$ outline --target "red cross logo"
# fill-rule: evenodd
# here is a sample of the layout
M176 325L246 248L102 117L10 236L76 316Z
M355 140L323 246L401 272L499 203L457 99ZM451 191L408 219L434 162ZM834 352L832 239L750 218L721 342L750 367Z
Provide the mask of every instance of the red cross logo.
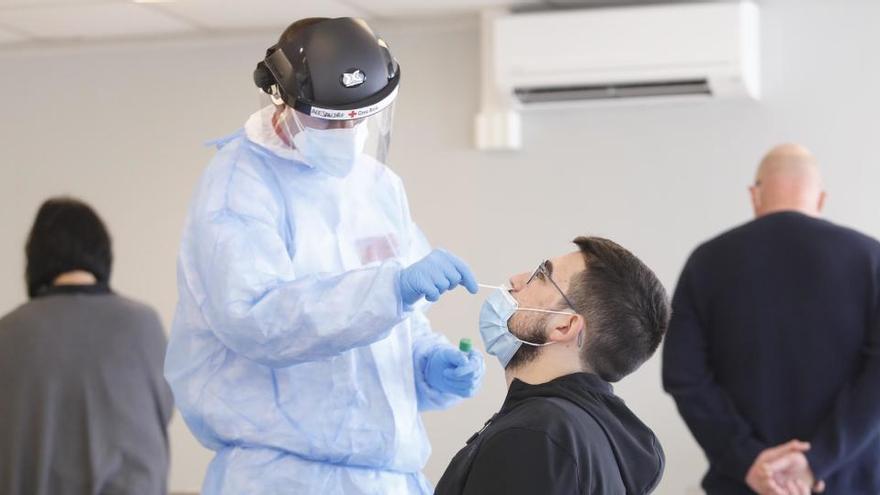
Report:
M354 118L358 115L356 111L352 110L348 115L353 119Z

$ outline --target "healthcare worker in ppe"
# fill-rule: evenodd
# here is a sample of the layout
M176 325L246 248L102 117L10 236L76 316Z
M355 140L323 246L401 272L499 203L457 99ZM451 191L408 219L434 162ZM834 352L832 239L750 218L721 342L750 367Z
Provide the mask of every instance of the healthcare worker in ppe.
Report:
M302 19L289 27L255 70L254 80L272 102L249 118L243 130L218 143L219 151L203 175L189 210L178 263L179 300L164 371L186 423L201 443L216 452L203 486L202 494L429 494L433 490L420 472L431 452L419 411L445 408L475 393L485 369L479 352L462 353L432 329L424 313L426 306L459 284L476 293L474 276L463 262L443 250L432 250L411 217L401 180L383 164L388 148L393 104L398 91L401 70L384 43L362 20L340 19Z

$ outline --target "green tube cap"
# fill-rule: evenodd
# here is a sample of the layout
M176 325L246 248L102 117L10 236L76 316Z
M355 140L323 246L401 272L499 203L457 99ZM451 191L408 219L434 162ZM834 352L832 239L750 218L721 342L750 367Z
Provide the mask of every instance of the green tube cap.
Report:
M463 352L468 353L472 350L472 341L468 338L462 338L459 343L459 350Z

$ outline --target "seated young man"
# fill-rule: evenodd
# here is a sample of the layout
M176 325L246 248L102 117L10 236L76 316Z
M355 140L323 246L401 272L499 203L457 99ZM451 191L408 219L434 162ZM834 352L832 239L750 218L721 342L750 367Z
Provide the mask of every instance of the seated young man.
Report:
M610 382L615 382L634 371L655 352L667 329L670 313L667 293L653 272L630 252L608 239L578 237L574 242L580 250L542 262L534 272L517 275L510 279L510 286L490 295L480 314L480 330L487 353L496 356L505 370L509 391L501 408L451 461L436 490L436 495L549 494L647 494L657 486L664 468L664 454L654 434L614 394Z

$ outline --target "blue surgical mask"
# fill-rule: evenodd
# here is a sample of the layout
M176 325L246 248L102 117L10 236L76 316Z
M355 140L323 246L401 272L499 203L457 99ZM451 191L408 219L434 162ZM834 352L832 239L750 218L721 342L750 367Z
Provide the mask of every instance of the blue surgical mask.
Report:
M542 347L556 343L552 342L541 344L525 341L515 336L508 327L508 323L513 314L518 311L527 311L554 314L569 315L573 313L532 308L520 308L517 301L512 296L507 288L502 287L493 291L487 298L482 307L480 314L480 332L487 353L496 356L503 368L505 368L519 348L524 344L536 347ZM581 335L579 335L579 346L581 341Z
M294 110L293 114L300 131L293 136L293 143L303 162L330 175L337 177L344 177L349 173L364 149L369 133L365 121L350 128L341 128L319 129L303 126Z

